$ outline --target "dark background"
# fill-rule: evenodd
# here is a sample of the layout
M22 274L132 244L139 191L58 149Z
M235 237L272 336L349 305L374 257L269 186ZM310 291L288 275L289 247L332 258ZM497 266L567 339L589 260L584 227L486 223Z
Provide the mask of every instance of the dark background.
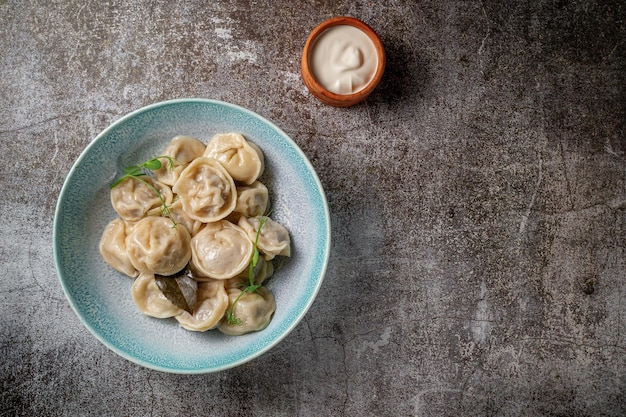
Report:
M67 416L176 415L274 416L624 416L626 412L626 4L621 1L246 1L210 2L134 1L4 1L0 1L0 180L1 191L0 256L3 270L0 289L0 415ZM236 103L270 119L294 139L314 164L327 193L332 219L333 245L327 276L315 304L295 331L267 354L241 367L215 374L191 376L166 374L139 367L112 353L89 333L69 307L55 273L51 236L55 203L65 177L79 154L101 130L127 113L159 100L199 96ZM388 65L383 81L366 102L344 110L321 105L303 86L299 68L301 51L309 32L321 21L339 14L363 19L378 32L386 48Z

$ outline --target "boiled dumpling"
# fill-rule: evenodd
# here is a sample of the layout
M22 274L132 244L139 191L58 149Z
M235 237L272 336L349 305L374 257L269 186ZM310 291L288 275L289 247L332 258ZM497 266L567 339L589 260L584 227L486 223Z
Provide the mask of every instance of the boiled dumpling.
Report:
M169 211L169 215L173 221L174 221L178 224L183 225L189 232L192 237L203 227L203 223L197 220L192 219L184 210L180 199L177 199L168 207Z
M136 277L138 272L131 262L127 254L125 241L127 234L132 227L120 218L116 218L107 225L100 240L99 249L102 256L109 265L116 270L130 277Z
M269 195L267 187L262 182L256 181L250 185L242 186L237 186L237 202L234 211L246 217L260 216L265 214L269 205Z
M257 247L260 253L262 253L266 260L270 260L279 255L284 256L290 256L290 238L287 229L283 226L269 218L267 218L262 228L258 238ZM242 217L239 220L238 225L245 230L249 238L254 241L256 237L260 222L260 217L254 217L248 218Z
M224 281L213 280L205 282L199 282L198 285L196 305L192 315L185 311L175 317L182 327L188 330L203 332L217 327L224 315L229 304L229 300L224 285Z
M165 184L172 186L175 182L186 165L195 159L202 156L206 147L200 140L189 136L177 136L172 139L162 155L173 158L173 167L170 167L168 158L159 158L163 166L159 169L154 171L157 180Z
M257 265L253 269L252 275L254 284L257 285L261 285L266 280L270 278L274 273L274 269L272 261L266 261L263 257L259 257ZM249 285L249 268L246 268L245 270L235 277L226 280L226 288L243 288Z
M234 277L246 269L251 260L253 252L253 245L244 230L228 221L222 220L207 225L191 239L192 256L191 261L192 268L199 276L215 279L226 279ZM203 279L198 276L198 280Z
M229 324L227 320L222 321L218 328L222 332L229 335L240 335L264 329L269 323L276 308L275 300L272 293L265 287L260 287L254 292L249 292L240 297L234 305L232 314L242 322L239 324ZM229 309L243 290L232 288L228 290Z
M191 162L181 173L173 187L173 191L178 194L185 211L190 218L206 223L217 221L229 215L235 207L237 199L236 188L233 179L219 162L212 158L200 157Z
M157 215L163 210L163 202L167 205L171 204L173 197L172 190L166 185L148 176L142 176L140 181L134 178L127 178L110 190L110 197L113 208L122 219L133 221L138 220L150 215ZM156 192L141 181L144 181L152 186L162 195L160 199Z
M186 227L174 227L170 219L163 217L146 217L135 224L132 230L128 235L125 242L128 255L131 262L138 271L168 276L182 270L187 264L191 257L190 241L191 237Z
M234 179L249 185L258 179L263 172L264 168L264 155L260 148L251 142L247 141L241 134L237 133L216 134L209 142L203 156L214 158L220 162Z
M132 297L141 312L146 315L158 318L167 318L176 316L180 314L184 311L169 301L157 285L154 274L146 273L142 273L135 280L132 286L131 291Z

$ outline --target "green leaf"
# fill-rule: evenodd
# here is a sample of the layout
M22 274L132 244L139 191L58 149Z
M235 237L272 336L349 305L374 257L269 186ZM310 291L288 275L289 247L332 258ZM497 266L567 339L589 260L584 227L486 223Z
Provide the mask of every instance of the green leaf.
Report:
M140 166L129 166L123 170L125 174L131 176L135 176L142 175L143 172Z
M141 165L145 168L149 170L157 170L161 168L162 166L162 164L160 160L155 158L148 161Z

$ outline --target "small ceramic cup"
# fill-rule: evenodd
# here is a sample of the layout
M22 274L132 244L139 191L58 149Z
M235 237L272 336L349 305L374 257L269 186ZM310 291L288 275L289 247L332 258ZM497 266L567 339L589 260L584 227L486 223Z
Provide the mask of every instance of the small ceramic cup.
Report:
M302 56L301 65L302 76L304 83L313 95L326 104L337 107L347 107L358 103L366 99L376 87L382 78L385 69L386 59L384 48L382 42L374 30L364 22L355 18L344 16L338 16L325 21L318 25L310 34L305 44ZM367 83L365 87L358 91L353 93L343 94L338 94L329 90L320 84L315 75L313 68L312 61L313 57L312 52L317 40L326 30L338 25L348 25L356 28L362 31L370 39L373 44L377 58L377 66L373 78Z

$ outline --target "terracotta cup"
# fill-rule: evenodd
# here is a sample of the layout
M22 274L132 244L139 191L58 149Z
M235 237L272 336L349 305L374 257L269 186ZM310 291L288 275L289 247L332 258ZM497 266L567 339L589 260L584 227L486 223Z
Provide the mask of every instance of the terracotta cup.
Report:
M301 66L302 75L304 83L313 95L326 104L338 107L347 107L359 103L368 97L378 84L382 78L385 69L386 59L384 48L382 42L374 30L367 24L355 18L344 16L338 16L325 21L318 25L310 34L305 44L302 56ZM326 30L337 25L347 25L355 27L365 33L369 38L373 42L377 56L377 67L373 79L362 89L354 93L346 94L338 94L330 91L323 87L317 80L312 70L311 59L311 52L317 39Z

